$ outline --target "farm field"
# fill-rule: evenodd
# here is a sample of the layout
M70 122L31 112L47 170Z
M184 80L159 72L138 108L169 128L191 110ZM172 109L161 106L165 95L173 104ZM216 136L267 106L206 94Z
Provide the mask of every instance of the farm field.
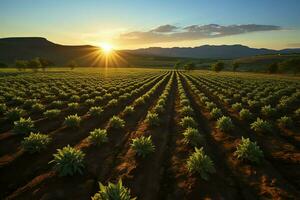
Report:
M124 198L128 197L146 200L163 199L228 199L232 200L249 199L300 199L300 77L226 72L216 73L205 71L176 71L168 69L152 69L116 68L110 69L76 68L76 70L52 69L45 72L19 72L8 69L0 71L0 199L110 199L103 197L103 187L110 183L117 184L121 179Z

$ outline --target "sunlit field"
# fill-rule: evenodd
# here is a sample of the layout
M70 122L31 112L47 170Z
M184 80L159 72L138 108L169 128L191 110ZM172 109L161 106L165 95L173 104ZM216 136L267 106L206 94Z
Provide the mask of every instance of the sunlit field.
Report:
M191 71L163 69L108 68L78 68L71 70L67 68L48 68L45 72L19 71L15 69L0 69L0 199L102 199L101 195L105 194L103 187L99 189L99 183L106 185L110 182L115 184L110 187L123 191L125 196L140 199L264 199L295 199L299 198L300 177L299 170L300 150L300 79L294 76L273 75L232 72Z

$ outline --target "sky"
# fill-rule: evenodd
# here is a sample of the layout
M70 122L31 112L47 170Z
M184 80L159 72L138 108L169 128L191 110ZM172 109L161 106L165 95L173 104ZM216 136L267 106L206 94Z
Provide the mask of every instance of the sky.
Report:
M44 37L53 42L68 45L81 45L85 44L98 45L102 43L111 43L115 49L131 49L157 46L164 47L193 47L207 44L211 45L240 44L258 48L266 48L279 49L300 47L300 0L189 0L69 0L0 0L0 38L11 37Z

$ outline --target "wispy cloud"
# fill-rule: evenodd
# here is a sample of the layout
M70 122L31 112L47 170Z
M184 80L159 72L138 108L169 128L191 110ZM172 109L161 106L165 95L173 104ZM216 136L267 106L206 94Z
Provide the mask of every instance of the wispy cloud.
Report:
M121 34L118 39L121 43L132 44L158 43L180 41L197 40L201 39L221 37L240 34L249 33L253 32L266 31L281 30L283 27L272 25L246 24L244 25L234 25L224 26L216 24L200 25L192 25L184 27L180 27L168 24L149 30L150 31L134 31Z

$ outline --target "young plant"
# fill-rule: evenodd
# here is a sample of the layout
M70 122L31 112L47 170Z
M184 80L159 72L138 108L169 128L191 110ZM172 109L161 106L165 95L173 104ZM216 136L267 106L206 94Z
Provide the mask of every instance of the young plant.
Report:
M17 107L15 108L13 108L7 111L6 116L8 119L8 120L13 121L20 119L20 117L22 117L23 116L25 112L24 110Z
M276 109L271 107L270 105L266 106L263 106L261 109L261 111L262 115L268 118L272 118L273 117L276 115Z
M23 142L22 140L21 144L25 151L27 151L30 153L40 152L45 149L46 149L49 144L50 144L51 140L51 139L48 135L37 133L32 133L32 131L28 137L24 137Z
M55 119L56 118L60 115L61 111L58 109L50 109L52 110L48 110L43 113L43 115L49 119Z
M116 107L118 104L118 100L117 99L113 99L109 101L107 105L109 107Z
M213 161L211 160L209 156L208 156L204 153L203 148L197 149L199 148L195 148L195 152L191 155L189 157L187 161L187 168L190 174L191 173L196 173L200 175L202 179L207 180L209 179L209 174L212 174L216 172Z
M133 139L132 140L131 146L134 151L135 151L137 155L144 158L145 157L151 153L154 152L155 148L152 142L151 136L148 137L142 136L141 137Z
M197 128L197 124L193 118L188 116L183 118L182 118L180 122L180 125L185 129L190 127L193 128Z
M68 103L68 109L72 111L74 111L78 109L79 107L79 103L73 102L72 103Z
M135 111L133 106L126 106L123 112L125 116L128 116L134 113L134 111Z
M2 103L0 103L0 115L4 114L6 112L7 108L6 104Z
M97 129L96 129L90 132L89 140L94 144L97 146L99 146L103 144L104 143L108 142L107 131L104 129L99 129L101 128Z
M252 113L247 109L242 109L239 113L239 115L241 119L246 121L250 121L253 117Z
M291 128L293 125L293 121L291 117L284 116L282 117L281 118L277 120L278 126L282 128Z
M195 147L200 145L204 144L204 138L202 134L200 134L198 130L194 128L187 128L183 133L184 138L184 142L188 144L190 144Z
M29 134L32 130L33 132L34 127L34 123L31 119L30 117L26 119L21 117L19 121L15 121L14 124L14 126L13 131L17 134Z
M76 114L74 115L70 115L66 117L64 123L67 127L74 128L78 127L80 126L81 118Z
M45 110L45 106L43 104L39 103L34 103L36 104L32 105L32 110L35 112L41 112Z
M257 118L257 120L250 125L250 128L256 132L264 133L269 132L273 131L272 130L271 124L268 122L259 118Z
M90 108L88 113L93 117L100 117L101 116L103 112L103 108L99 106L95 106Z
M124 128L125 124L125 121L122 119L116 116L114 116L109 120L108 127L108 128L113 129L120 129Z
M210 113L212 119L217 119L223 116L221 109L217 108L213 108Z
M146 121L150 127L158 126L160 124L160 120L158 114L152 112L148 112L147 116L146 117Z
M234 127L234 126L230 117L223 116L217 120L217 128L220 130L225 132L228 131L232 130Z
M242 104L240 103L234 103L236 104L232 104L232 109L235 111L241 111L242 109Z
M100 183L99 184L99 192L95 194L92 198L92 200L136 200L136 198L132 198L130 192L130 190L123 186L122 181L123 180L119 180L117 184L114 184L109 182L107 186L105 186Z
M83 172L84 164L84 160L85 154L81 151L74 148L68 145L68 146L61 148L63 149L58 149L56 154L52 155L55 157L54 158L53 160L49 162L49 164L53 163L54 165L54 169L58 172L60 176L66 176L71 175L71 176L77 173L82 174Z
M158 104L158 106L157 104L154 108L154 112L160 114L164 113L165 111L165 109L163 105Z
M251 142L249 138L246 138L246 139L242 137L242 139L240 143L239 143L235 152L235 156L236 155L238 159L245 160L255 163L259 164L261 161L263 157L263 153L257 145L256 142Z
M194 110L189 106L184 106L180 111L181 116L193 116L194 114Z

